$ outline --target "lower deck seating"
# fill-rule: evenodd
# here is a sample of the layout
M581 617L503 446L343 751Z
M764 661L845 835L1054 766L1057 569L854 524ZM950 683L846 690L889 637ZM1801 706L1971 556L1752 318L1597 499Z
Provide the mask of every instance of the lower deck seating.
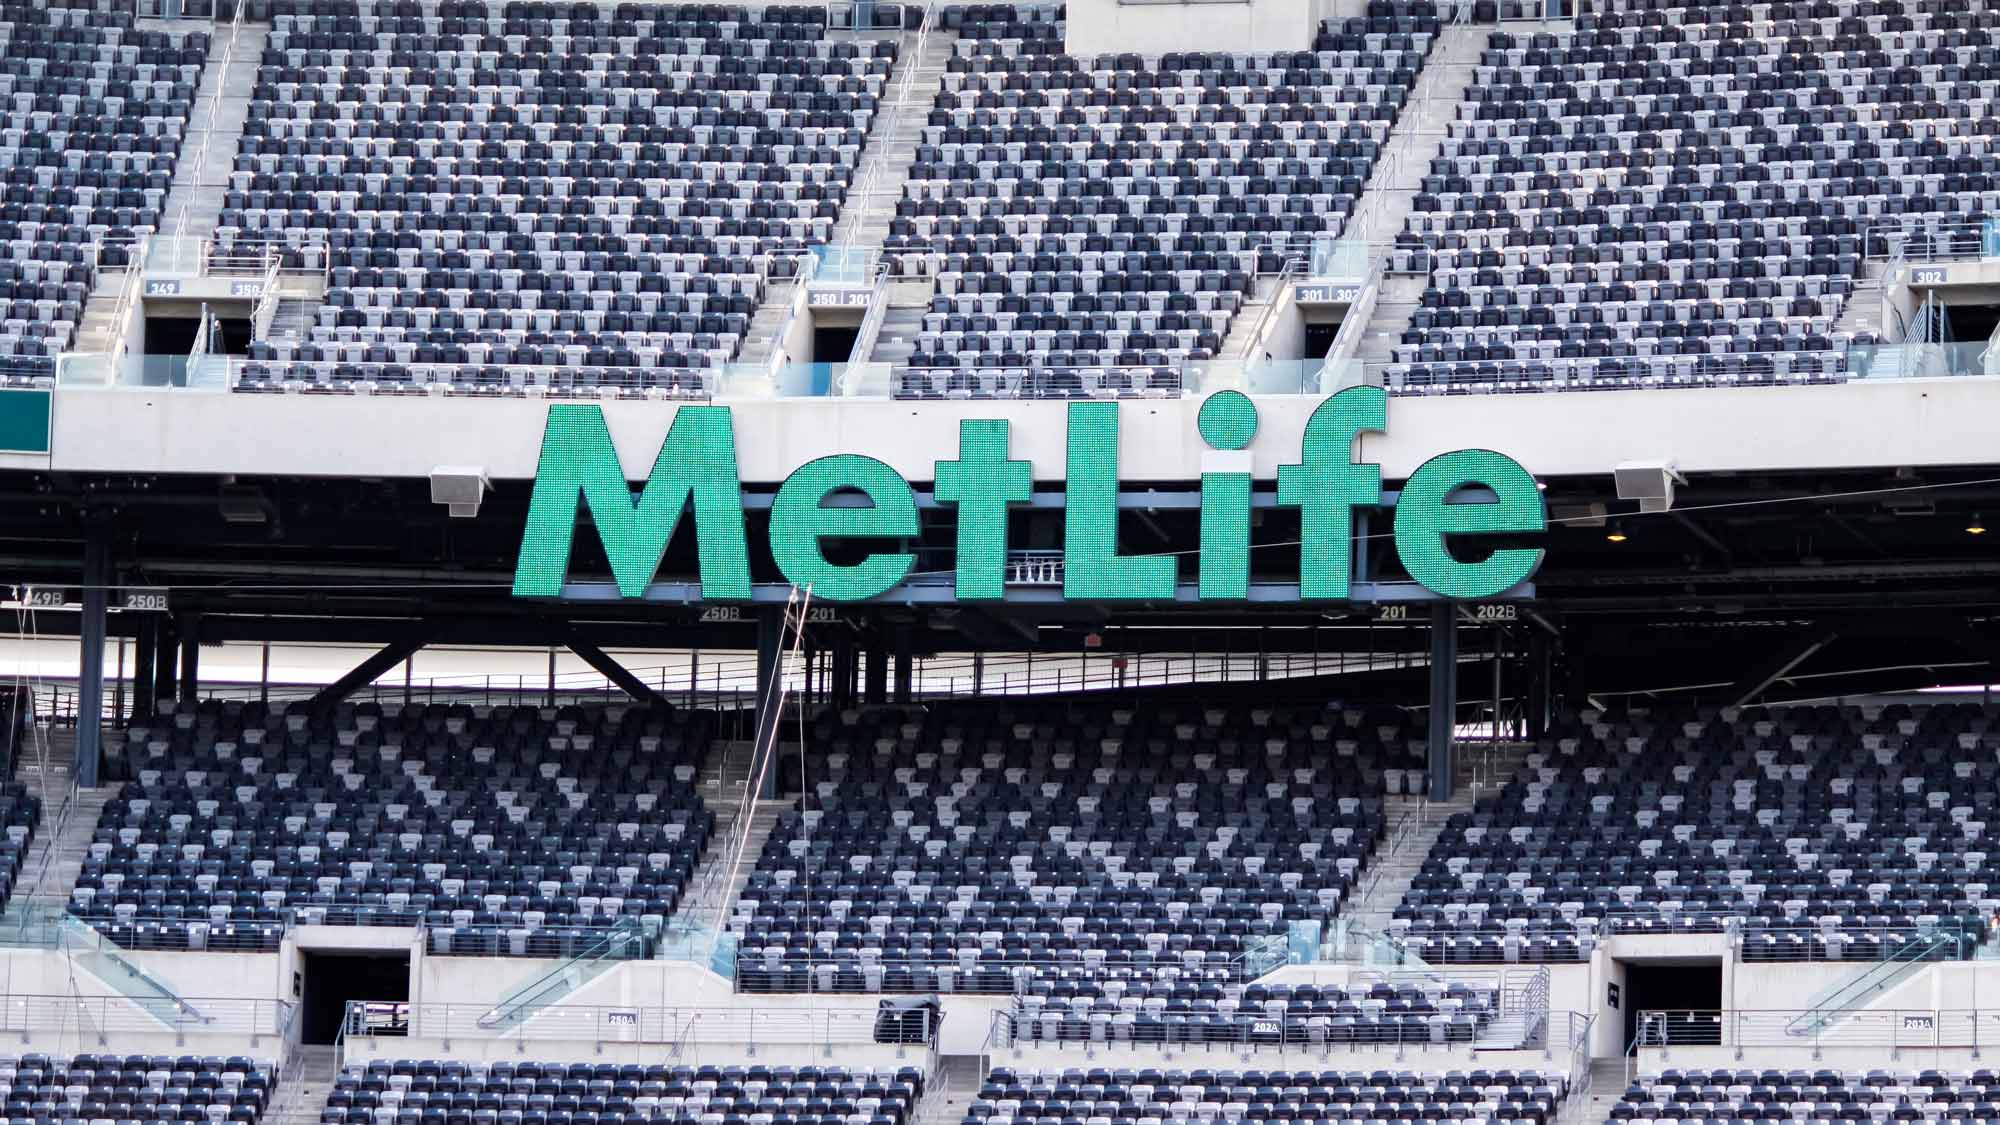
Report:
M1093 1043L1361 1045L1372 1044L1465 1044L1474 1040L1499 1007L1498 981L1353 981L1350 987L1189 982L1167 969L1151 980L1032 991L1019 997L1014 1008L1016 1042L1088 1042Z
M12 1124L115 1121L120 1125L168 1125L172 1123L254 1125L270 1103L275 1077L272 1065L244 1057L86 1054L67 1059L40 1054L0 1057L0 1116Z
M2000 825L2000 711L1966 704L1909 704L1740 708L1669 706L1584 711L1555 725L1528 756L1524 770L1497 796L1451 818L1399 907L1389 929L1428 961L1581 960L1600 935L1612 932L1741 932L1746 960L1874 959L1920 944L1925 958L1965 956L1982 941L2000 900L1989 869L1989 826Z
M916 1068L858 1070L829 1066L676 1066L649 1064L378 1060L347 1065L337 1078L319 1118L322 1125L378 1125L382 1120L463 1121L476 1125L632 1125L643 1122L768 1122L772 1125L914 1125L913 1109L924 1087L924 1074Z
M1754 1120L1885 1121L1986 1121L2000 1118L2000 1074L1986 1068L1970 1071L1880 1069L1845 1071L1821 1066L1808 1069L1745 1068L1671 1069L1638 1077L1611 1111L1610 1122L1673 1120L1692 1125L1716 1125Z
M752 991L1015 991L1019 975L1175 971L1253 978L1252 945L1282 939L1292 922L1330 921L1382 833L1385 774L1414 756L1411 716L1396 710L1159 706L1144 710L1024 701L901 712L890 709L821 715L812 737L823 756L807 798L772 833L737 902L739 986Z
M551 708L345 705L328 709L166 701L153 723L127 731L123 761L134 777L104 809L68 909L128 948L276 948L290 921L426 926L432 953L561 957L634 926L656 932L675 910L714 822L692 785L714 729L712 714L633 707Z
M1141 1068L1101 1068L1040 1071L994 1067L961 1120L961 1125L1060 1125L1087 1120L1110 1125L1190 1125L1194 1123L1286 1121L1312 1125L1329 1122L1415 1122L1472 1120L1497 1125L1543 1125L1554 1120L1567 1088L1565 1078L1500 1068L1418 1075L1407 1071L1230 1070Z

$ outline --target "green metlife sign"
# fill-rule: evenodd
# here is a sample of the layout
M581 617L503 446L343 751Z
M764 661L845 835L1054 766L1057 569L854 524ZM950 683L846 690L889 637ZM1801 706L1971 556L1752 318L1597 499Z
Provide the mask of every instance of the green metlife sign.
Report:
M753 596L731 409L720 405L679 408L638 496L626 481L600 407L584 404L551 405L512 591L519 597L558 597L566 580L579 501L589 509L621 596L639 599L653 580L676 527L692 511L703 599L736 602ZM1547 528L1543 497L1524 467L1500 453L1470 448L1437 455L1412 472L1394 506L1394 543L1402 564L1414 581L1448 599L1496 597L1531 577L1543 558L1541 549L1501 547L1470 563L1453 554L1450 541L1483 535L1537 533ZM883 595L904 582L916 560L909 551L881 551L854 563L832 563L822 547L831 539L915 540L920 527L912 485L887 464L862 454L837 454L807 462L785 480L771 502L770 552L786 578L821 599L854 603ZM1302 600L1345 601L1351 594L1355 510L1384 504L1380 466L1353 458L1356 438L1386 429L1387 395L1379 388L1357 386L1330 396L1309 417L1296 463L1278 467L1276 503L1300 512L1299 595ZM1090 601L1148 601L1174 598L1178 567L1170 555L1121 555L1118 540L1118 405L1081 401L1068 405L1065 486L1064 597ZM956 459L935 462L933 498L957 511L956 599L992 602L1003 598L1009 508L1031 501L1032 465L1009 456L1010 426L1006 420L962 419ZM1245 599L1250 585L1251 473L1212 471L1200 474L1198 590L1203 601ZM1213 450L1242 450L1256 433L1255 403L1238 392L1220 392L1203 402L1196 422L1201 438ZM828 505L829 497L850 491L866 495L870 506Z

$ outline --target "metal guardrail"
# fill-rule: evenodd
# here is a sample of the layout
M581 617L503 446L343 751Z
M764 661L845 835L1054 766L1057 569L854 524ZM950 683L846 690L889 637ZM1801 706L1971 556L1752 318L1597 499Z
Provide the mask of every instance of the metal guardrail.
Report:
M554 1004L540 1009L527 1019L500 1030L482 1024L491 1006L476 1004L435 1003L387 1003L354 1001L347 1004L345 1035L515 1041L631 1042L665 1044L739 1043L831 1046L878 1043L878 1010L873 1007L670 1007Z
M102 915L61 915L59 923L98 934L105 954L146 950L275 951L294 927L316 925L416 928L433 956L491 956L550 959L572 958L617 936L632 935L637 940L616 943L604 956L614 960L645 960L653 954L660 932L635 920L599 926L549 923L538 926L482 922L477 920L443 921L421 907L345 901L288 901L278 918L190 919L133 918L130 923ZM44 927L0 930L0 947L48 948L61 943L62 937ZM119 932L126 925L140 927L134 932ZM191 932L200 936L191 939L181 935Z
M1722 1010L1643 1010L1638 1014L1635 1047L1643 1049L1708 1046L1732 1048L1801 1048L1816 1051L1829 1047L1886 1048L1891 1050L1956 1048L1973 1049L2000 1046L2000 1009L1915 1009L1889 1008L1856 1010L1802 1037L1792 1029L1816 1014L1810 1009Z
M1491 1024L1453 1023L1443 1018L1418 1022L1341 1022L1337 1017L1242 1012L1234 1016L1136 1013L1126 1018L1107 1012L1081 1018L1054 1008L1037 1012L1010 1009L993 1012L986 1049L1009 1050L1024 1047L1073 1048L1089 1051L1111 1046L1149 1045L1201 1050L1238 1051L1247 1049L1325 1051L1373 1050L1394 1051L1399 1057L1407 1050L1468 1050L1486 1034ZM1539 1050L1545 1058L1554 1058L1558 1049L1568 1056L1572 1073L1579 1067L1588 1072L1590 1016L1566 1011L1543 1014L1553 1033L1524 1036L1518 1050ZM1489 1043L1485 1049L1509 1049Z
M296 1008L290 1001L241 998L199 998L186 1002L201 1014L177 1017L158 1008L123 996L16 994L0 997L0 1034L73 1031L86 1026L95 1034L164 1032L284 1037L289 1033Z
M1410 650L1371 653L1129 653L1101 651L1054 655L1026 653L948 653L913 658L912 695L917 699L1027 695L1103 691L1180 684L1263 681L1422 667L1426 654ZM552 688L557 703L629 704L631 696L595 672L562 673L553 678L531 673L404 678L400 667L348 697L355 702L492 705L542 702ZM749 705L755 696L755 656L736 652L701 653L679 666L632 667L632 674L665 697L692 706L728 708ZM202 699L256 701L280 705L313 697L324 684L212 682L203 684ZM38 716L63 724L75 723L75 680L45 679L34 684ZM131 699L136 682L106 675L105 693ZM1485 656L1468 652L1461 659L1468 663ZM1060 583L1060 568L1051 569L1055 582Z
M739 993L787 993L810 992L842 993L951 992L992 995L1018 994L1042 974L1062 975L1085 971L1158 966L1164 963L1085 955L1061 960L967 956L924 959L893 958L837 960L789 953L768 959L758 949L740 949L736 965L735 985ZM1246 940L1245 948L1233 958L1204 960L1189 969L1204 975L1227 972L1229 981L1248 983L1286 963L1283 935L1258 935Z
M1497 964L1511 961L1505 943L1511 936L1526 941L1570 938L1586 945L1574 960L1588 959L1587 944L1613 937L1653 934L1721 934L1740 944L1739 955L1746 962L1814 962L1867 964L1919 938L1955 928L1962 929L1961 941L1944 943L1922 958L1930 962L1974 957L1979 935L1956 920L1936 925L1880 926L1843 925L1831 927L1810 923L1772 924L1739 913L1634 911L1578 918L1576 929L1559 933L1515 931L1493 925L1471 925L1419 932L1392 925L1386 933L1432 964ZM1442 944L1445 939L1461 939L1448 951Z

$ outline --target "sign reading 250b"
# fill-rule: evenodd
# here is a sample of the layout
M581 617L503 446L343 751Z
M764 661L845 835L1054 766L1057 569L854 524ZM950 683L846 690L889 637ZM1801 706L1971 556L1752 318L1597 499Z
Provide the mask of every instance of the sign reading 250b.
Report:
M633 495L597 405L551 405L512 591L522 597L558 597L566 579L579 503L587 505L621 596L643 597L684 514L692 510L702 597L712 601L748 600L753 592L731 409L694 405L678 409L641 493ZM1394 506L1394 543L1404 568L1415 581L1438 595L1458 599L1492 598L1529 579L1541 562L1541 549L1502 545L1466 562L1451 545L1474 537L1531 535L1547 528L1543 497L1524 467L1500 453L1470 448L1436 455L1409 475ZM830 562L822 546L830 540L879 540L886 547L906 546L919 535L917 507L911 484L883 461L860 454L838 454L809 461L786 478L770 504L770 553L788 581L831 601L860 601L886 594L905 579L916 561L911 551L886 549L851 562ZM1354 460L1356 437L1386 430L1387 397L1379 387L1343 389L1319 405L1305 426L1297 462L1278 466L1275 503L1299 512L1298 589L1302 600L1345 600L1351 591L1355 511L1384 505L1380 466ZM1068 406L1064 493L1063 596L1081 601L1166 600L1175 597L1178 565L1171 555L1121 555L1118 546L1118 405L1089 401ZM965 419L960 424L956 459L935 462L933 496L956 513L956 598L970 602L1003 598L1009 509L1033 497L1032 465L1010 456L1007 420ZM1202 472L1197 592L1203 601L1248 597L1252 482L1248 470ZM1258 411L1249 397L1227 390L1204 400L1197 418L1198 435L1213 450L1246 449L1257 429ZM868 506L827 503L837 493L865 494Z

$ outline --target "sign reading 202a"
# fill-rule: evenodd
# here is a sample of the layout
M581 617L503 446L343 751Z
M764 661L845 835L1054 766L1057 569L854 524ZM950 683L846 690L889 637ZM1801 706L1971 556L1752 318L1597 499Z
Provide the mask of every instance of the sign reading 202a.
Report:
M599 406L557 403L549 411L513 588L516 597L558 597L566 579L579 502L587 506L622 597L643 597L684 512L692 511L704 601L744 601L753 594L731 409L690 405L677 410L642 493L633 496ZM1538 534L1547 528L1544 501L1531 475L1511 457L1484 449L1440 453L1411 472L1394 505L1394 545L1404 569L1421 586L1445 598L1473 600L1495 597L1530 579L1544 556L1539 548L1499 545L1474 562L1461 559L1447 545L1457 538ZM787 580L830 602L860 601L884 595L904 581L916 561L910 551L884 550L851 562L830 562L822 546L839 538L912 542L920 530L913 489L889 464L862 454L836 454L807 462L785 480L770 504L769 550ZM1378 387L1343 389L1320 404L1305 426L1297 461L1277 468L1276 504L1299 512L1298 589L1300 600L1346 600L1351 596L1355 511L1385 505L1380 466L1354 459L1357 438L1386 430L1387 395ZM1118 545L1118 405L1087 401L1068 405L1061 588L1069 600L1168 600L1176 596L1177 563L1171 555L1121 555ZM1008 510L1033 498L1032 466L1010 455L1010 425L1004 419L964 419L959 426L957 457L935 462L933 496L956 513L955 597L963 601L997 601L1006 593ZM1248 597L1252 478L1249 471L1202 472L1197 596L1205 602ZM1227 390L1204 400L1195 423L1202 442L1218 451L1247 448L1259 424L1254 402ZM869 504L828 506L829 496L862 492Z

